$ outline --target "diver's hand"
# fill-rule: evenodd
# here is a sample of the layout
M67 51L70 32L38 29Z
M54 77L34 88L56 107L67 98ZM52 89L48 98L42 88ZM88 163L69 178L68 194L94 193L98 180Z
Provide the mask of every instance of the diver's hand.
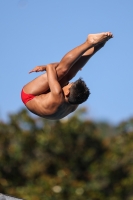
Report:
M35 72L39 72L46 71L46 66L48 65L45 65L41 66L37 66L30 71L28 72L30 73Z

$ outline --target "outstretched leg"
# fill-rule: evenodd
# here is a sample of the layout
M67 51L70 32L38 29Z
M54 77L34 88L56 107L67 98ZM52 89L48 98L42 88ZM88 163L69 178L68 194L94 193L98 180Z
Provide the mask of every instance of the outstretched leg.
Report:
M87 39L84 43L70 51L63 57L56 69L59 80L59 81L64 78L65 81L61 81L61 84L65 84L63 82L67 81L67 83L70 79L70 75L71 74L71 76L74 76L79 70L89 59L96 51L94 51L94 47L95 49L97 45L105 43L108 39L113 38L112 33L108 32L104 32L106 33L94 34L92 34L88 35ZM49 87L47 80L47 75L46 73L38 77L29 83L25 86L24 87L24 91L31 94L38 95L44 93L45 93L48 91ZM66 81L65 78L65 77L68 73L69 73L69 76ZM73 73L69 70L73 67ZM89 54L89 50L93 52L92 53L90 52ZM71 73L68 72L70 71L71 72ZM79 62L80 64L77 63ZM83 60L82 58L83 56ZM81 57L81 61L80 59Z

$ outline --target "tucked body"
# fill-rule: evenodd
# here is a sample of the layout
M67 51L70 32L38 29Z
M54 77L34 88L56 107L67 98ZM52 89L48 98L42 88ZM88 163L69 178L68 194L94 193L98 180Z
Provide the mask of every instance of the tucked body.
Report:
M35 72L46 71L46 72L30 82L23 87L21 95L23 101L27 108L33 113L41 117L48 119L55 120L63 118L77 109L78 105L84 102L89 98L90 92L84 81L81 79L79 79L73 83L68 83L77 73L98 50L101 49L108 40L113 37L112 33L108 32L103 32L105 33L93 34L88 35L87 40L82 44L68 52L62 59L60 62L50 64L36 67L29 72Z

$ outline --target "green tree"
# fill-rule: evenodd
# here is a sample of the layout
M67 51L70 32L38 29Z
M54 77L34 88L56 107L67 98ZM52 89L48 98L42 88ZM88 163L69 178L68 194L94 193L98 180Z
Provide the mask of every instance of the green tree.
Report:
M132 160L133 156L133 149L132 140L133 136L132 125L133 120L131 119L127 122L121 123L116 127L104 122L100 123L93 122L83 117L84 109L79 111L73 115L68 120L50 121L40 118L34 118L24 109L17 113L10 115L8 123L0 122L0 192L29 200L38 200L42 199L49 200L64 200L68 199L77 200L119 200L123 199L132 200L133 196L132 188L133 182L133 164Z

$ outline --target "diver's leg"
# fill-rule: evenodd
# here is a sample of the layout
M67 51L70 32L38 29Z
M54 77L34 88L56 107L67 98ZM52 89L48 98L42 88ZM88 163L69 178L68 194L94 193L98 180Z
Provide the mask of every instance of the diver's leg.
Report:
M113 37L112 33L108 32L103 32L105 33L93 34L88 35L87 39L84 43L68 52L62 59L59 64L57 69L57 74L59 74L59 80L63 78L69 71L74 64L80 59L83 54L86 55L87 55L87 50L89 50L93 47L97 46L97 45L105 42L111 38Z
M71 68L66 75L67 76L65 76L60 80L60 84L63 86L75 76L79 70L81 70L93 55L102 48L105 44L105 42L104 42L100 44L99 44L96 46L91 48L84 53Z
M84 43L70 51L64 56L56 68L59 81L66 75L74 64L80 59L83 54L86 55L87 51L88 50L93 47L94 47L99 44L105 42L112 37L112 33L108 32L103 32L105 33L93 34L88 35L87 39ZM45 93L48 91L49 87L47 80L47 74L45 73L35 79L26 85L24 87L24 91L31 94L38 95L44 93ZM77 72L79 70L78 68Z

